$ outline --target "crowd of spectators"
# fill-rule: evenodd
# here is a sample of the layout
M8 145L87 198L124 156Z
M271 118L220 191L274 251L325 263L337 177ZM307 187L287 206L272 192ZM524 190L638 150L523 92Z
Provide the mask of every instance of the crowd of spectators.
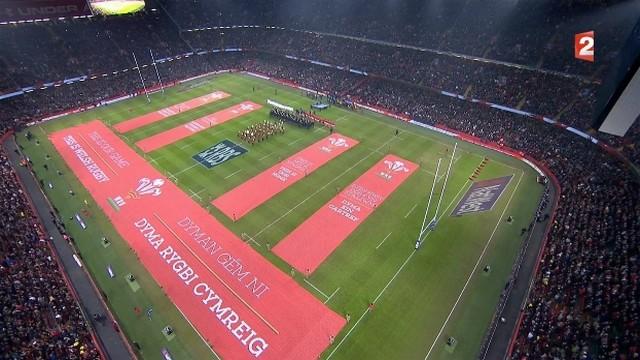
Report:
M99 76L95 78L62 86L36 90L23 95L1 100L2 105L7 111L0 112L0 123L18 125L33 120L39 119L72 109L99 104L106 100L116 97L143 91L138 71L129 71L116 74L109 73L106 77ZM215 56L199 55L194 55L169 62L158 64L158 72L164 85L190 77L220 70L239 68L244 62L245 55L241 53L222 53ZM160 85L154 68L146 67L141 72L147 89L156 88Z
M256 28L216 29L181 33L158 12L141 19L142 15L119 18L113 24L101 19L79 20L69 22L54 22L16 26L0 33L0 40L6 40L7 48L0 57L0 65L6 66L6 78L0 80L0 92L9 92L22 87L35 86L37 93L42 84L83 75L96 75L100 78L105 74L126 79L137 88L132 54L136 52L139 65L151 63L149 49L153 50L155 59L193 51L197 52L226 47L256 50L280 56L285 55L300 57L364 71L372 75L398 80L434 89L456 93L554 118L581 129L588 130L593 122L593 108L597 85L592 79L566 76L423 51L409 48L373 43L343 37L261 27ZM93 52L82 41L87 33L104 48L104 53ZM137 38L135 33L151 33L155 36ZM46 38L41 42L26 42L21 39ZM174 64L166 62L159 65L160 70ZM108 61L103 57L105 53L110 54ZM146 71L151 75L152 69L147 67ZM42 46L52 43L60 46Z
M386 43L371 42L366 39L266 27L213 28L195 31L198 15L189 10L183 14L188 7L176 7L165 4L170 12L148 11L134 15L108 19L98 18L5 26L0 33L0 39L7 47L0 56L0 67L6 68L5 76L0 78L0 93L9 92L21 87L36 86L30 97L48 97L42 94L35 95L42 84L82 75L96 75L123 78L116 88L138 89L132 53L141 65L151 63L149 49L153 51L155 59L191 52L205 52L221 48L238 48L257 51L279 57L283 55L300 57L367 72L371 75L402 81L438 91L447 91L553 118L585 131L590 130L594 120L593 106L601 77L606 76L609 63L599 54L598 67L592 66L588 76L573 76L572 69L558 69L568 72L566 76L562 74L483 61ZM619 20L627 5L617 5L608 10L598 24L602 26L614 18L618 21L597 36L613 50L606 52L599 47L598 53L613 57L622 41L621 31L633 25L629 19ZM566 38L555 34L577 18L566 14L562 19L546 19L551 24L560 24L552 29L548 26L530 26L537 33L530 35L533 39L547 39L550 43L533 45L552 51L570 49L558 40ZM90 98L111 96L115 92L108 89L114 82L93 81L102 86L76 86L76 92ZM40 116L39 112L49 110L27 105L34 102L20 99L4 103L17 111L26 112L25 116ZM504 33L486 42L498 53L524 47L503 39ZM447 38L476 43L483 35L461 36L462 28L440 34ZM456 48L467 55L491 57L492 51L484 49L480 55L470 45ZM218 24L226 24L227 20L240 18L242 5L220 18L215 17ZM613 143L632 157L637 159L637 150L613 139ZM189 66L165 62L159 65L160 70L176 67L180 76ZM549 53L536 62L557 61L577 63ZM364 24L370 32L363 29L354 35L375 39L378 33ZM466 11L472 11L477 4L472 1L456 19L466 19ZM349 34L354 31L338 26L330 28L331 32ZM149 67L143 70L146 78L154 78L153 69ZM97 42L104 51L94 52L91 47ZM190 19L189 28L179 21L185 16ZM306 28L313 28L317 22L313 16ZM260 22L259 15L254 14L245 18ZM396 28L389 36L406 33ZM218 54L206 54L215 63ZM418 38L424 34L424 28L413 35ZM191 62L196 66L208 62L200 60ZM441 19L426 28L430 28L442 23ZM400 37L397 42L414 43ZM319 18L331 13L332 9L328 9ZM172 68L166 76L176 74ZM77 102L87 102L77 96ZM136 34L152 34L143 37ZM88 36L92 41L84 41Z
M231 68L257 72L323 92L340 103L359 102L383 108L429 124L449 127L529 154L553 171L562 189L556 214L514 348L512 360L555 358L631 359L639 357L640 330L639 287L640 189L631 172L614 157L597 146L562 129L537 120L440 94L444 90L545 115L585 130L589 129L598 85L592 78L568 76L401 47L335 36L278 29L252 28L181 32L159 14L144 14L118 19L125 25L120 29L105 25L107 20L98 19L19 26L0 33L0 40L8 44L0 59L0 63L9 70L0 77L0 89L7 90L44 81L61 79L78 74L106 73L95 79L29 93L1 101L0 123L4 127L18 127L28 121L63 110L94 104L111 97L141 90L138 71L111 73L133 66L133 59L126 55L135 50L139 63L150 63L149 48L159 57L194 51L204 51L222 47L243 47L249 52L196 55L157 65L165 83L207 72ZM501 33L491 37L489 30L460 36L455 22L445 31L429 34L415 23L386 25L383 20L348 23L338 16L316 30L332 31L417 45L512 61L531 59L530 49L514 36ZM19 189L4 180L5 168L2 182L8 184L0 200L10 205L2 220L28 224L23 242L29 245L21 254L39 256L40 237L28 214L15 199L21 197ZM552 50L563 42L560 32L573 28L569 20L558 27L543 26L530 36L533 42L546 35L545 50L536 61L559 70L595 75L587 67L566 66L562 56L552 60ZM60 328L68 330L57 344L71 352L77 339L89 355L93 350L80 328L79 312L69 305L61 312ZM635 162L640 164L640 124L636 124L624 139L600 135ZM94 51L76 35L83 31L101 40L101 52ZM327 62L344 67L344 71L286 58L282 54ZM158 86L154 68L141 68L147 87ZM146 32L159 28L157 35L139 39L130 30L137 27ZM464 39L479 39L488 46L478 49ZM22 40L33 36L49 40L24 45ZM2 245L3 254L22 243L16 241ZM367 71L372 77L348 72L349 68ZM25 319L9 318L10 323L25 324ZM30 274L38 269L24 268L20 274ZM61 307L57 304L49 306L53 315ZM318 21L309 21L309 28L320 26ZM227 15L219 15L215 20L220 24ZM198 20L198 15L191 14L191 24ZM447 20L437 19L433 29ZM62 282L59 273L53 284ZM531 0L517 6L531 6ZM74 340L69 349L66 338Z
M488 2L484 0L449 0L445 2L394 2L370 0L355 0L345 4L339 1L309 0L302 3L290 0L259 4L246 0L234 1L234 8L214 2L194 2L192 6L179 6L170 0L162 0L169 12L182 28L216 26L222 24L260 24L341 34L475 56L528 65L533 67L580 74L588 76L598 72L600 67L573 60L573 34L593 29L598 35L598 63L605 66L614 58L630 29L637 20L639 10L637 2L604 0L526 0L515 2Z
M49 239L41 230L10 165L6 155L0 151L0 323L0 359L98 359L99 355L90 335L86 322L77 304L65 282L50 248L47 243Z
M528 300L512 357L513 360L555 358L578 359L630 359L639 357L640 330L639 277L640 269L638 240L640 236L640 188L637 181L626 167L595 145L566 131L525 117L456 99L435 94L426 90L383 80L364 82L357 90L355 97L360 101L414 117L426 123L442 125L525 152L550 169L556 176L562 189L559 205L542 259L540 270L536 275L533 290ZM310 66L292 61L283 73L278 66L267 75L295 82L296 66ZM312 79L300 79L302 86L312 88L316 85ZM338 82L342 75L335 70L334 76ZM332 72L318 68L321 72Z

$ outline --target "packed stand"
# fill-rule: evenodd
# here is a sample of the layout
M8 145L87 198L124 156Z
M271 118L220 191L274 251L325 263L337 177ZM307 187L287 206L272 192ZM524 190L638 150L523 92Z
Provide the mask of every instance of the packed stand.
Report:
M244 0L234 1L233 7L217 3L196 2L191 6L179 6L170 0L161 0L167 10L182 28L209 27L228 24L244 25L248 24L275 25L290 28L341 34L402 44L412 45L445 52L452 52L563 72L591 76L599 71L600 66L609 64L626 38L624 37L637 20L640 9L637 2L604 0L593 1L575 0L526 0L516 2L489 2L481 0L450 0L437 5L429 2L390 2L366 0L355 0L346 5L341 1L309 0L302 7L295 0L281 1L273 4ZM598 46L599 66L573 60L573 34L593 29L601 40Z
M436 89L451 89L458 93L468 93L489 99L496 95L510 105L540 107L542 113L563 113L560 121L585 125L588 111L578 113L579 119L566 110L588 102L594 91L591 86L572 82L560 90L568 92L551 98L540 87L540 81L527 72L515 73L509 68L504 73L494 64L479 68L475 62L465 62L458 66L454 58L423 56L427 63L405 50L390 50L378 59L371 47L358 42L330 40L324 48L324 37L315 35L292 36L274 32L275 36L264 39L264 44L252 42L256 50L273 43L268 55L251 52L236 59L238 63L217 62L218 54L194 57L191 61L215 64L208 68L238 67L325 92L348 103L353 100L388 109L426 123L449 127L527 153L552 170L562 187L558 210L524 315L512 356L512 360L555 358L631 359L638 356L640 310L638 306L639 249L640 189L626 168L595 145L564 130L529 118L439 94ZM301 40L305 45L295 54L331 59L344 66L366 65L391 79L367 77L274 55L280 47L286 51L296 51L295 42ZM175 78L203 70L179 66L181 62L173 61ZM118 89L139 88L131 75ZM473 78L489 77L498 84L474 83ZM31 104L38 107L46 106L46 98L34 97ZM414 79L407 76L414 65L419 76ZM549 82L553 86L562 86L562 81L553 77ZM60 93L69 93L74 86L62 87ZM144 78L154 79L148 67ZM83 98L73 93L69 101ZM380 69L385 62L391 69ZM431 67L444 71L432 73ZM229 42L235 35L226 34ZM638 135L637 124L632 133Z
M130 71L125 73L112 74L108 76L47 89L34 91L23 95L2 100L0 102L7 111L0 112L0 123L11 124L15 127L21 124L77 108L98 105L109 99L130 94L143 92L139 76L137 72ZM195 55L170 62L158 63L158 70L164 85L194 76L219 70L240 68L244 62L245 56L241 53L225 53L213 55ZM141 71L148 89L159 87L159 83L155 70L151 67L147 67Z
M272 54L268 61L274 64L274 58L286 55L321 61L346 68L365 71L370 74L421 86L438 91L447 91L557 119L568 125L584 130L589 130L593 121L593 105L598 85L588 77L571 77L448 55L330 35L263 27L221 29L215 28L189 32L179 28L164 11L148 12L114 18L98 18L19 25L0 28L0 38L7 47L0 56L0 66L7 75L0 79L0 93L12 91L19 87L35 85L35 91L24 95L33 97L43 83L84 75L121 77L130 83L127 90L138 87L132 54L136 54L138 62L142 65L151 63L149 50L153 51L155 59L191 52L199 52L222 48L239 48ZM214 17L219 24L228 24L231 19L247 18L259 23L260 15L245 16L237 12L242 8L239 4L237 9L225 11L222 16ZM446 33L443 38L459 41L466 39L478 43L477 36L459 36L462 28ZM64 93L74 92L87 94L88 98L109 97L80 85L81 90L74 89ZM460 46L458 50L468 55L482 56L470 46ZM599 55L598 76L605 76L607 63ZM172 66L183 72L187 67L165 62L159 65L160 69ZM620 31L629 26L630 21L626 18L615 26ZM619 6L610 10L603 23L621 11ZM498 36L485 43L500 47L502 37ZM317 81L319 89L327 91L333 85ZM153 83L152 68L148 67L142 71ZM294 78L320 76L305 71ZM34 110L25 110L25 116L41 117ZM549 38L559 46L564 43L556 40L565 37L556 35ZM22 105L7 104L10 108L28 109ZM17 99L3 102L34 103ZM367 38L376 37L366 32L358 35ZM507 41L509 49L522 48ZM104 52L92 51L97 43ZM609 38L606 31L599 34L599 38ZM103 87L110 87L113 82L102 82ZM326 13L331 14L334 9L327 5ZM467 15L461 14L457 21L465 20ZM165 3L171 16L173 7ZM43 41L23 41L34 37ZM616 51L607 52L607 57L612 57ZM576 21L573 17L567 17L567 22ZM84 41L88 36L95 40L91 42ZM54 105L60 101L46 99ZM124 84L116 84L116 88L122 89ZM314 21L310 21L308 27L313 28ZM396 29L391 34L399 34L400 30ZM206 54L213 58L220 54ZM612 41L603 41L608 47ZM74 99L77 104L86 101ZM474 8L472 3L465 11ZM341 87L342 92L350 89ZM599 48L599 54L606 53ZM197 4L207 8L212 6Z
M447 126L526 153L537 159L554 173L562 188L559 205L542 261L541 269L536 275L534 287L524 312L524 317L511 360L555 358L580 359L632 359L638 356L640 337L639 275L640 201L640 187L627 169L596 146L564 130L524 117L475 104L380 80L376 82L366 82L360 93L360 98L370 104L385 107L395 112L409 114L427 123ZM283 76L277 73L269 73L273 76ZM334 77L341 78L337 71Z
M62 275L47 243L49 241L40 229L37 218L34 216L5 154L0 151L0 205L0 328L3 334L0 338L0 359L98 359L99 355L78 305L66 285Z

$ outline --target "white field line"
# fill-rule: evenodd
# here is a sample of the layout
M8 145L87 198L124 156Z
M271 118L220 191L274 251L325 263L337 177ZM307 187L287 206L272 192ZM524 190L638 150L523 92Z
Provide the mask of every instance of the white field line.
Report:
M229 175L223 178L226 179L227 179L233 176L242 171L242 169L240 169L236 171Z
M369 147L368 150L373 151L371 152L375 152L382 155L386 155L386 154L378 150L374 149L373 149Z
M402 133L409 133L409 134L422 137L434 142L441 144L442 145L449 146L451 145L440 141L437 137L427 135L421 132L415 132L403 130ZM370 117L357 112L356 112L338 107L334 108L353 116L359 117L368 121L370 121ZM382 125L389 128L394 129L400 129L397 127L389 124L379 119L375 119ZM389 118L379 114L374 114L382 117ZM374 115L373 118L377 118Z
M425 168L421 168L421 172L422 171L430 175L434 176L435 174L429 170L428 170ZM454 166L457 162L457 161L461 159L462 155L457 157L456 157L453 164ZM444 176L445 175L440 175L437 180L436 183L440 182Z
M418 136L448 147L451 145L446 143L439 141L438 137L428 135L420 131L419 132L407 131L402 131L414 136ZM370 118L360 113L338 107L334 107L339 111L347 113L356 117L359 117L366 120L370 120ZM386 117L383 115L377 114L372 114L375 119L382 125L393 129L398 128L394 126L386 123L377 118L377 115L381 117ZM521 171L521 169L515 168L503 162L497 160L491 159L494 161L511 169L515 171ZM476 154L473 152L469 151L468 154L482 159L484 156ZM466 144L471 144L469 143L465 141ZM480 147L484 149L489 150L483 147Z
M330 297L323 292L315 286L312 283L305 279L302 280L309 285L319 293L324 296L324 297L328 299Z
M201 200L203 199L195 192L191 189L189 188L188 190L190 191L192 195L190 196L192 197L196 197Z
M218 360L222 359L221 358L213 349L207 342L204 337L200 334L195 327L188 318L178 306L176 304L176 307L183 317L189 324L192 328L211 351L215 356Z
M258 159L260 161L261 161L274 154L272 153L268 153L270 154L267 154Z
M184 149L188 148L194 145L196 143L193 141L191 142L190 142L185 145L179 147L179 149L183 150Z
M404 217L405 219L414 211L418 204L416 203L405 215Z
M428 359L434 347L445 328L452 315L456 308L464 293L478 267L488 248L508 208L510 203L518 188L523 176L524 171L522 171L518 181L499 218L492 232L483 249L476 262L456 300L452 308L440 329L437 335L427 353L424 359Z
M192 146L196 145L197 141L198 140L193 138L189 138L183 141L187 142L186 144L179 147L180 150L183 150ZM218 135L218 134L230 131L230 130L226 129L228 130L221 130L217 132L215 132L209 135ZM159 157L154 160L158 160L165 157L166 156L159 156ZM123 137L125 136L123 135L122 135Z
M375 249L378 249L389 237L392 233L391 231L376 247Z
M267 225L257 233L253 236L257 238L261 233L262 233L281 220L300 206L326 188L331 184L346 174L362 162L367 159L375 153L371 152L350 167L345 170L326 184L318 189L313 193L299 203L293 207L276 219L271 223ZM379 148L383 147L395 139L396 138L390 138L389 140L382 144Z
M254 240L252 237L245 233L244 236L248 237L249 241L250 241L261 247L262 247L262 245Z
M428 170L423 168L423 169L420 170L432 176L436 175L432 172Z
M250 237L249 240L250 241L261 247L262 247L262 245L254 240L254 239Z
M200 164L198 163L196 163L192 165L179 171L173 175L175 176L179 175L189 170L198 165Z
M327 304L331 299L340 289L340 287L339 287L327 298L328 299L324 301L324 304Z
M298 142L305 139L303 138L305 137L301 137L301 138L295 140L287 144L289 146L293 145Z
M408 256L400 267L389 281L379 293L372 303L376 303L404 267L415 254L417 250L414 249ZM350 334L357 326L367 313L370 310L367 308L353 326L341 340L327 357L327 360L335 353L344 341L348 338ZM444 211L438 221L439 222L446 213L451 206L456 200L469 181L467 180L463 185ZM425 236L425 240L428 237L431 232L430 232Z

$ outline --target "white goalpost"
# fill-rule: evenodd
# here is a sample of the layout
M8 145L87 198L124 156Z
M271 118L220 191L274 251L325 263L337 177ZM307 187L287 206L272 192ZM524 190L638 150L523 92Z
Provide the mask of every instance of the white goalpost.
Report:
M159 72L156 62L151 49L149 47L149 52L151 57L153 66L155 70L156 75L159 82L160 88L163 95L164 95L164 88Z
M418 236L417 241L420 242L424 233L426 232L425 225L429 210L433 194L437 180L439 169L442 159L440 158L437 163L436 171L434 175L434 180L431 188L424 215L423 220L420 231Z
M150 102L150 100L148 92L146 86L144 82L144 79L141 73L141 71L135 55L135 52L132 52L132 53L136 67L138 71L141 82L142 85L146 96L147 101Z
M437 218L442 200L445 192L452 165L454 161L457 147L457 142L456 144L455 142L454 147L445 178L445 179L436 208L436 211L433 218L429 224L430 229L431 228L435 228L435 227L437 223Z
M422 224L416 240L415 247L416 251L421 246L425 236L428 231L433 231L437 223L437 218L442 200L445 192L451 170L451 168L455 158L455 153L457 149L457 143L455 143L451 158L445 176L445 180L440 193L433 218L432 218L427 225L427 219L436 183L438 182L439 169L443 158L438 159L436 170L434 175L434 179L428 199Z

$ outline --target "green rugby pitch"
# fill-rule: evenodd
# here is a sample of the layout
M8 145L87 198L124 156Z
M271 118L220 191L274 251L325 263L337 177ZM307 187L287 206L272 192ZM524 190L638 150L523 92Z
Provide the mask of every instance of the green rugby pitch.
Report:
M403 184L307 279L296 273L296 281L332 309L351 319L323 355L325 359L473 359L477 354L501 292L523 240L519 231L532 220L542 189L536 182L536 173L524 163L501 154L460 141L442 203L438 225L417 252L414 247L438 159L449 157L455 143L449 137L374 113L348 110L334 106L318 114L337 123L336 131L360 141L358 145L288 188L238 221L231 221L208 202L327 135L328 129L317 127L311 130L288 126L286 132L255 145L244 144L235 135L250 124L268 119L267 98L298 108L308 109L315 100L306 97L299 91L242 74L223 74L182 84L152 95L150 103L139 97L51 121L29 128L40 144L19 134L18 141L32 160L39 179L54 186L43 190L59 210L93 278L106 295L111 308L128 338L141 344L141 358L158 358L161 348L167 348L176 359L217 358L170 301L129 249L47 139L48 133L97 118L110 125L216 90L223 90L233 96L141 128L121 137L141 154L134 144L139 140L246 100L262 104L262 109L144 155L151 164L175 181L185 192L282 271L289 273L292 268L268 250L389 152L421 165L419 169ZM471 184L469 177L485 156L491 159L476 180L512 175L512 180L491 211L454 217L449 214ZM226 139L249 149L247 153L209 170L192 159L192 155ZM82 230L76 222L65 220L83 209L89 210L88 229ZM134 292L126 283L125 273L135 273L140 289ZM169 342L160 330L170 323L177 335ZM134 313L134 307L154 309L152 319ZM122 271L112 279L105 272L108 264ZM450 335L458 341L453 349L445 345ZM434 195L436 200L445 177L440 177ZM103 235L112 241L106 248L101 241ZM492 266L489 274L481 274L486 265ZM375 308L370 312L367 305L375 301ZM505 222L507 216L513 216L513 224ZM70 188L77 194L73 197L67 192ZM449 160L443 159L442 172Z

